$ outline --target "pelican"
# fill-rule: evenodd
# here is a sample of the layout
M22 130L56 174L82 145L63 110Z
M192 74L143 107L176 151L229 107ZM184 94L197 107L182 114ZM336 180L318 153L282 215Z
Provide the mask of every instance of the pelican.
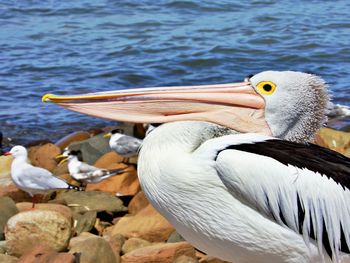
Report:
M176 229L182 236L200 250L226 261L239 263L256 262L264 263L279 262L288 263L349 262L350 226L349 190L350 184L350 162L348 158L310 143L316 132L326 121L326 112L329 99L325 82L315 75L290 71L266 71L253 76L241 83L197 86L167 87L121 90L70 96L57 96L50 94L43 96L43 101L53 102L68 109L98 117L122 121L146 123L165 123L148 134L144 140L139 154L138 173L142 188L152 204Z

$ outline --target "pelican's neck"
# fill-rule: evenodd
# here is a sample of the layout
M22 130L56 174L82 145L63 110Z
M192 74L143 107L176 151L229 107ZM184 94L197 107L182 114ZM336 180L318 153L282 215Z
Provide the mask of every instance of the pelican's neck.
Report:
M151 132L145 139L142 148L147 148L149 150L174 151L174 150L181 151L188 153L195 151L202 143L210 139L233 133L234 131L212 123L195 121L184 121L180 122L176 122L168 123L162 125Z

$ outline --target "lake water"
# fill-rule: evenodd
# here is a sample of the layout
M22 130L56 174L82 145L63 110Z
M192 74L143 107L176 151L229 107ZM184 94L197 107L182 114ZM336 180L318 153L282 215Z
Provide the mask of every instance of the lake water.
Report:
M0 0L0 130L8 137L13 137L18 144L33 140L47 138L55 140L72 131L114 123L70 112L54 105L41 103L41 96L46 93L70 94L136 87L168 85L183 85L217 83L240 81L247 75L266 70L292 70L312 72L322 76L329 84L334 102L350 105L349 89L350 77L350 0L332 1L270 1L266 0L252 1L204 1L200 0L180 1L152 1L62 0L58 1L30 0ZM349 125L350 121L346 119L332 124L338 127Z

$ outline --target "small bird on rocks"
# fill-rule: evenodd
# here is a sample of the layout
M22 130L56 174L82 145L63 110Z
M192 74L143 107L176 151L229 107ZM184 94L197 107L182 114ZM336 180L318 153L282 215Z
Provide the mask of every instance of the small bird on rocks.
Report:
M111 149L123 157L129 158L138 155L138 153L139 149L142 144L143 140L133 137L134 136L125 135L123 130L121 129L115 129L110 132L104 135L105 138L110 138L109 143Z
M58 159L63 159L59 162L62 163L68 160L68 169L71 177L77 181L81 182L84 189L88 183L98 183L112 176L121 174L125 172L125 168L109 170L105 169L98 168L96 167L80 161L78 157L81 152L73 150L65 149L63 154L56 157Z
M25 147L18 145L12 148L9 152L4 153L4 155L11 155L14 159L11 166L11 176L13 181L16 186L29 194L32 198L32 208L36 207L35 206L35 194L42 194L50 190L68 189L81 190L79 187L70 184L63 180L59 178L54 176L51 172L45 169L40 167L36 167L32 165L27 162L28 153Z

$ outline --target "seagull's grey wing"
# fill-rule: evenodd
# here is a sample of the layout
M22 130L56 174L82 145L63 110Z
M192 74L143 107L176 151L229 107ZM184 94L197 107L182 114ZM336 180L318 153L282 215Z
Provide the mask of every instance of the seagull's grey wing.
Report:
M90 165L86 163L81 162L81 164L79 166L79 172L82 173L86 173L93 172L99 170L104 170L99 168L98 168L94 166Z
M69 187L69 185L63 180L54 176L52 173L45 169L29 165L24 169L23 170L23 174L24 175L19 178L18 178L20 182L22 187L27 188L40 190L59 189L65 189Z
M136 138L131 136L123 136L118 139L113 148L116 152L122 156L127 157L129 157L137 155L140 147L142 144L142 140Z

